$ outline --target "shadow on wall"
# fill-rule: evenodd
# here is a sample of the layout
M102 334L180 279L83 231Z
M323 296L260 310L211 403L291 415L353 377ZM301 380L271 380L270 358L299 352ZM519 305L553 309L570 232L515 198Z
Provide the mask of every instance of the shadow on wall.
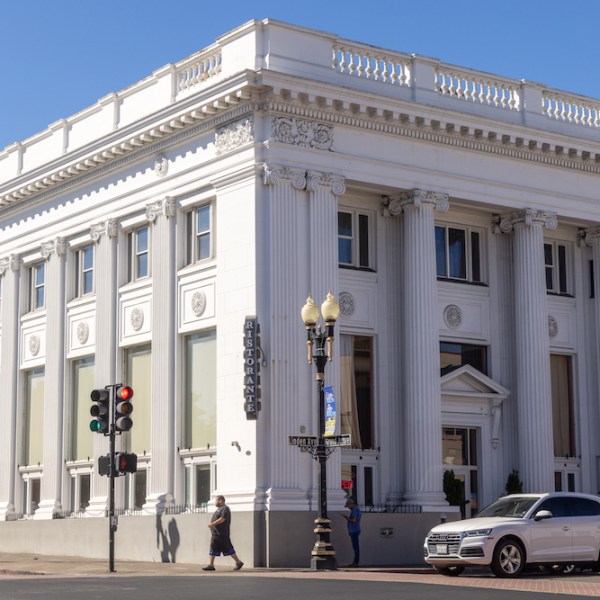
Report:
M161 562L168 562L175 563L177 550L180 544L180 536L176 520L172 516L165 529L163 525L163 514L156 514L156 544L161 556Z

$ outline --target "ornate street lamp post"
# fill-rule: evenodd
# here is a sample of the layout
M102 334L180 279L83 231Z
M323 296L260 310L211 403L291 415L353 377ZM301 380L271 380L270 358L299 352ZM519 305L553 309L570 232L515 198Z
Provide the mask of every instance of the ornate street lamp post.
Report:
M330 291L321 307L321 313L325 322L325 328L317 324L319 317L319 310L310 295L300 314L307 330L307 347L309 364L315 363L316 371L316 378L319 395L319 428L316 447L311 453L317 461L318 467L319 491L319 514L315 522L316 541L311 554L311 568L315 570L332 570L336 568L335 551L330 541L331 523L327 513L327 482L326 463L329 455L334 448L325 445L325 395L324 390L326 361L332 361L333 353L334 327L340 311L339 305Z

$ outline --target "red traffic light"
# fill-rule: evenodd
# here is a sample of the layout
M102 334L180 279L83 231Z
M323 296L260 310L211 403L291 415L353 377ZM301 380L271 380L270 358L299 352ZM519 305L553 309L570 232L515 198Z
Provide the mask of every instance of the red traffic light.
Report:
M133 389L131 387L127 386L123 386L116 389L116 397L121 400L127 400L133 397L134 393Z

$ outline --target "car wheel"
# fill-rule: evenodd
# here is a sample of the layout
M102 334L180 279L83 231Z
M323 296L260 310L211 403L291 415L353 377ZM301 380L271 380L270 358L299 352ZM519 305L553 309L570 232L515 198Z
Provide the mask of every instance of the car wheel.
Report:
M575 564L566 564L556 564L549 566L540 566L540 570L544 573L550 575L560 575L558 574L566 575L570 575L574 573L576 569Z
M522 571L525 565L525 556L522 547L517 541L510 539L500 540L494 551L491 566L492 572L498 577L517 577Z
M463 573L466 567L459 565L455 566L442 567L434 566L434 570L438 573L443 575L452 577L456 577Z

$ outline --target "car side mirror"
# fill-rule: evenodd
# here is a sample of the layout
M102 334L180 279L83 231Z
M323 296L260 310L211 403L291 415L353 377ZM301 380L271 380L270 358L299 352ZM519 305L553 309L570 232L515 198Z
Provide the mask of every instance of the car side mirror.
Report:
M536 521L538 521L551 518L553 517L553 514L548 510L541 510L535 514L534 519Z

